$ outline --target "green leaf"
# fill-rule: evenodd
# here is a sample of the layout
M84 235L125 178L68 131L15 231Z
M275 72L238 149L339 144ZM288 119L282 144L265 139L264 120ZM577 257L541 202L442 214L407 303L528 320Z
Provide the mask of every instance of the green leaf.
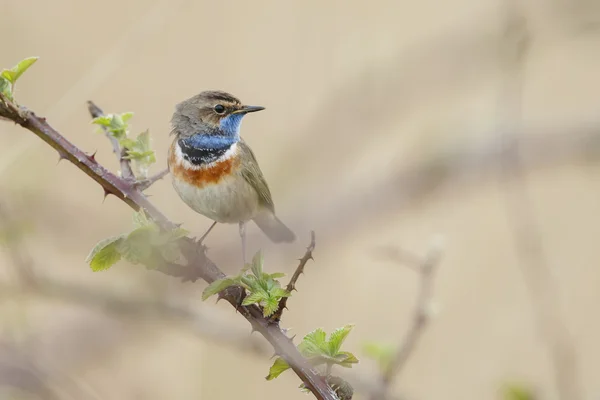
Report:
M103 240L96 244L86 259L86 262L89 263L92 270L97 271L105 270L109 268L121 259L121 255L118 249L120 243L124 240L124 236L117 236Z
M132 216L133 223L136 228L139 228L147 226L153 223L147 216L144 210L145 209L140 208L138 211L134 212L133 217Z
M132 112L126 112L121 114L121 119L126 123L133 117L134 113Z
M261 301L265 299L265 293L257 292L253 293L252 293L245 297L242 303L243 306L260 303Z
M136 143L136 141L132 139L128 138L124 138L120 140L119 143L122 147L128 149L132 149L135 147Z
M181 251L179 245L175 242L169 242L159 246L159 250L163 259L167 261L172 263L176 263L180 261L182 257Z
M149 262L150 257L152 254L152 244L154 237L158 232L158 227L153 223L137 228L128 234L124 241L119 243L118 249L120 253L125 259L133 264L143 263L142 264Z
M11 82L14 84L25 71L38 60L38 57L29 57L19 62L16 66L12 68L13 75L13 79Z
M329 341L329 354L334 357L339 352L344 341L355 325L349 324L341 328L336 329L335 331L331 333Z
M0 76L0 93L7 97L10 101L11 100L13 99L12 94L12 88L10 82Z
M128 152L127 150L127 155L122 158L130 160L142 161L147 163L151 163L155 162L155 152L151 150L142 152L134 150L129 150Z
M264 262L263 255L261 250L259 250L254 256L252 262L252 266L251 268L253 273L256 278L261 279L262 279L263 263Z
M100 125L101 126L110 127L111 120L112 120L111 116L104 115L95 118L90 121L94 124Z
M224 278L215 281L208 285L204 290L202 294L202 299L203 301L229 287L235 284L234 280L230 278Z
M277 272L276 273L270 274L270 278L275 279L281 278L287 275L285 273L281 273Z
M336 361L337 359L336 364L347 368L351 368L353 364L357 364L359 361L357 357L352 353L348 352L340 352L335 355Z
M290 297L291 295L291 293L284 289L279 287L278 287L271 289L270 294L271 296L279 298L279 299L285 297Z
M302 341L298 346L299 351L306 357L309 357L328 354L329 347L326 341L326 334L324 330L320 328L318 328L313 331L309 333L304 337Z
M370 358L376 361L379 365L380 371L385 371L388 369L391 362L395 354L396 350L395 346L388 344L384 344L372 342L367 343L363 344L363 352Z
M516 384L509 384L504 387L503 394L503 400L535 400L535 396L531 390L524 385Z
M276 378L282 373L291 367L289 365L283 358L279 357L278 357L270 368L268 376L267 375L266 380L272 380Z
M5 69L0 73L0 77L1 77L13 85L16 80L15 78L16 74L14 71Z
M139 151L143 152L151 150L151 140L149 132L149 130L147 130L139 134L136 140L138 144L139 148Z
M266 318L270 316L276 312L279 306L279 298L273 297L274 296L270 296L265 299L264 299L262 303L263 309L263 314Z
M241 275L240 280L241 284L247 289L251 291L263 290L261 289L259 285L257 278L252 275Z

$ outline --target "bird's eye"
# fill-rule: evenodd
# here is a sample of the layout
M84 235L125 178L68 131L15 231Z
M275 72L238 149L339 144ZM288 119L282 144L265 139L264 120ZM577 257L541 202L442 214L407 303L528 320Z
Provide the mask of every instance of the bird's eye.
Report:
M219 104L218 104L214 107L214 111L219 114L223 114L225 111L225 107L223 105Z

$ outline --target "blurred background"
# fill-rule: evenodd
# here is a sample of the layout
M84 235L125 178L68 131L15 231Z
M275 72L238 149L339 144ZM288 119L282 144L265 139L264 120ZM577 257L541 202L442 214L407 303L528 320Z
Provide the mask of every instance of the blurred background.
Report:
M93 100L106 112L134 111L133 134L150 128L158 160L152 172L165 168L173 105L206 89L222 89L267 110L246 118L241 133L254 150L273 193L279 217L295 230L300 239L292 245L272 245L253 224L249 229L249 252L264 248L266 270L292 273L309 240L309 230L316 230L315 262L309 263L281 323L300 337L320 326L328 332L347 323L357 324L344 346L362 361L346 374L356 385L356 398L367 398L369 383L378 382L378 364L364 355L364 342L399 345L411 324L421 276L397 257L406 251L423 258L441 237L445 248L436 270L430 322L391 392L409 399L501 399L504 385L528 386L539 399L597 399L600 394L599 250L600 224L600 4L586 0L522 1L497 0L405 1L259 1L123 0L0 1L1 68L10 67L28 55L41 58L18 82L16 97L83 150L114 171L119 169L108 140L90 122L85 101ZM8 122L0 124L0 326L0 399L304 399L297 377L289 371L270 383L264 379L271 364L269 347L229 305L199 299L204 283L186 283L121 262L107 272L93 273L84 260L97 241L131 229L131 209L112 196L103 201L103 189L68 162L57 163L57 153L32 134ZM211 222L182 205L167 176L147 191L157 208L199 237ZM208 238L209 256L227 273L236 274L241 264L237 226L218 225Z

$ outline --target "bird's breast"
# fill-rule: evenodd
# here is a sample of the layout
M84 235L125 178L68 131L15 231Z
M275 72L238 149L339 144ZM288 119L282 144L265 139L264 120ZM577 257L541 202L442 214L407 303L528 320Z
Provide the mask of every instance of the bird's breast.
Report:
M175 140L170 148L168 161L170 172L175 179L185 182L196 187L203 187L213 184L217 184L224 179L236 173L241 163L236 143L213 162L197 165L185 159L179 146L177 141Z
M176 142L170 149L168 162L173 181L173 186L183 201L195 211L221 223L230 223L249 220L255 217L260 208L259 199L255 189L247 181L241 173L242 160L237 151L236 144L230 152L214 162L197 166L184 159L178 152Z

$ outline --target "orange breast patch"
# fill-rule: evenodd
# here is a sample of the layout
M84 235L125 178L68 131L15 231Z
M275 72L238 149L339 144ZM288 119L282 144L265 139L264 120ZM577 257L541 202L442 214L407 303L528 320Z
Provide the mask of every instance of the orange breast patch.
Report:
M229 159L214 163L214 166L197 169L192 169L186 168L182 162L178 160L174 150L176 143L175 141L169 150L169 163L170 173L176 178L196 187L203 187L210 184L216 184L222 179L234 173L240 163L240 158L235 156L229 158Z

